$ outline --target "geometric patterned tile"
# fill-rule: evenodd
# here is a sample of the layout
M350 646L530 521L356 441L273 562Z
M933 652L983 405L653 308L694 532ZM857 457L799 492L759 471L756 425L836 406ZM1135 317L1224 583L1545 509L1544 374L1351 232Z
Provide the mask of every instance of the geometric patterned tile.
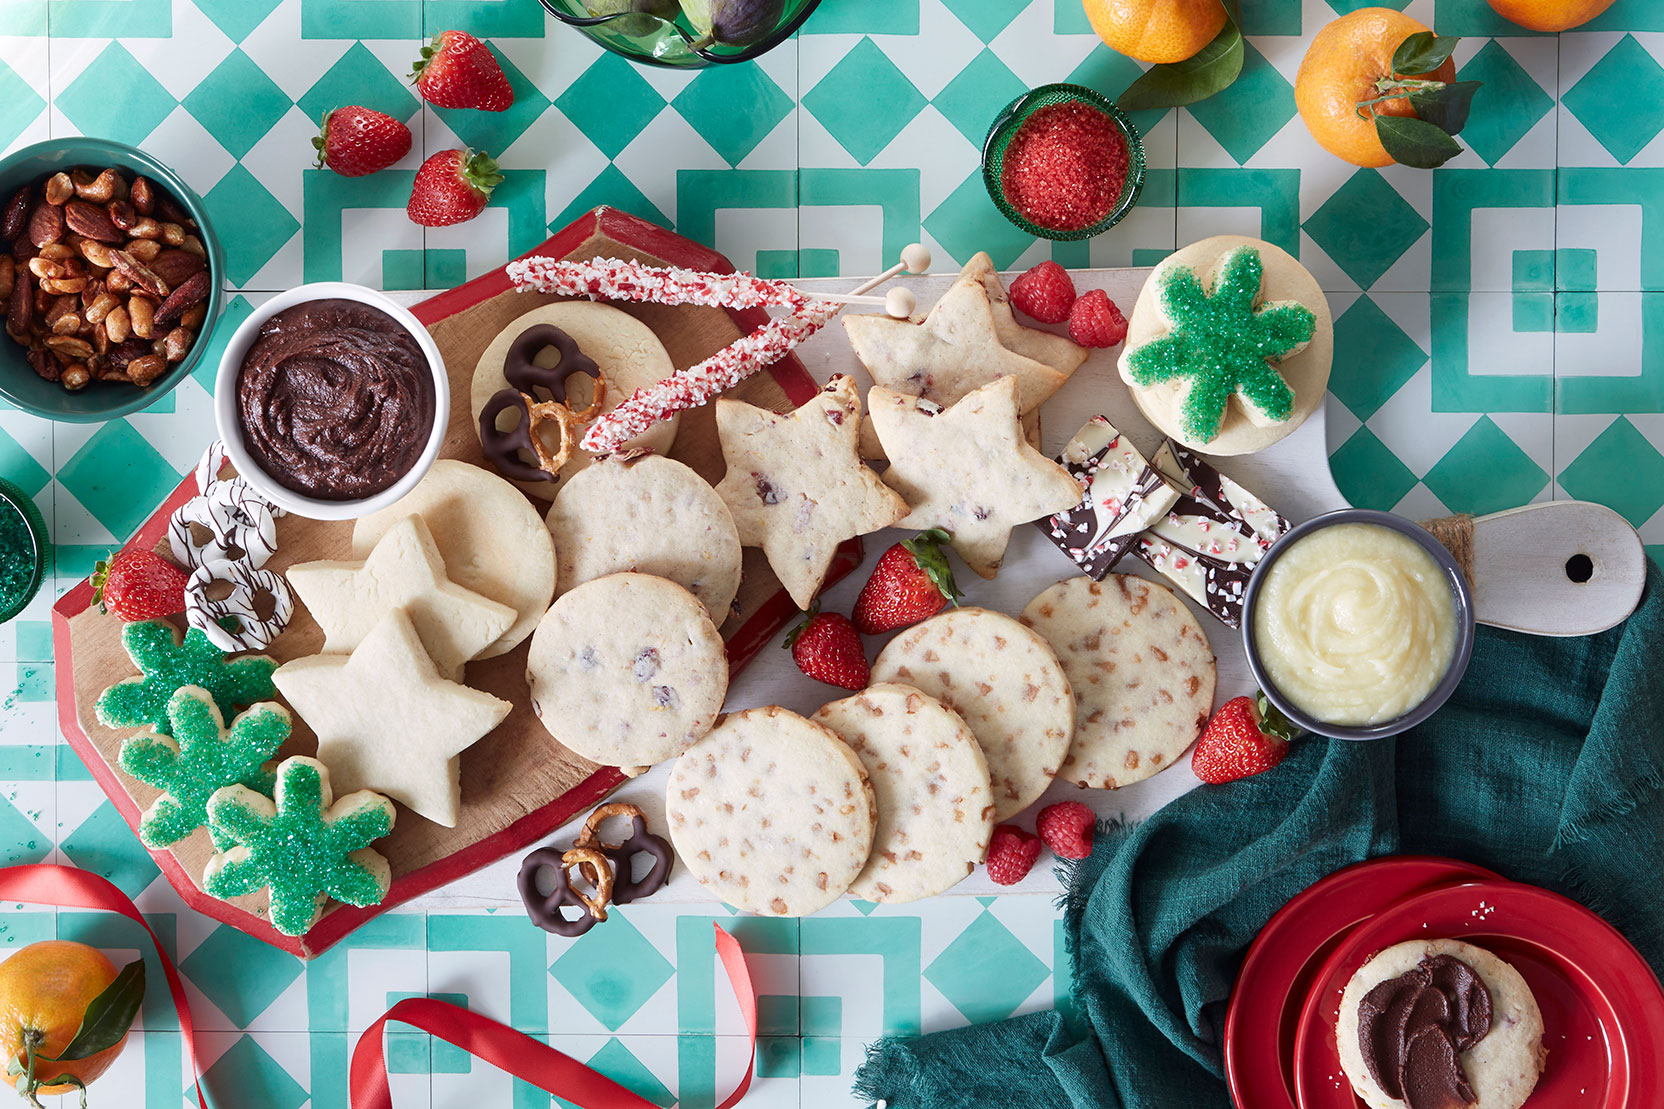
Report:
M1625 35L1562 96L1565 107L1620 164L1627 164L1664 129L1664 67L1631 35Z

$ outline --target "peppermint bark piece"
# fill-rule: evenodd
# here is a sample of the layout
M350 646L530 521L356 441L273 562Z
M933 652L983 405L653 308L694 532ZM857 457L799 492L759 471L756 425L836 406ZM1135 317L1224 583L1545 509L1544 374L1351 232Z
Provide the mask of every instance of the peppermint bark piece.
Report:
M1101 415L1092 417L1068 444L1057 460L1080 484L1084 496L1077 506L1034 522L1036 526L1092 579L1101 580L1138 542L1140 533L1169 510L1179 495L1154 466L1148 463L1129 439Z

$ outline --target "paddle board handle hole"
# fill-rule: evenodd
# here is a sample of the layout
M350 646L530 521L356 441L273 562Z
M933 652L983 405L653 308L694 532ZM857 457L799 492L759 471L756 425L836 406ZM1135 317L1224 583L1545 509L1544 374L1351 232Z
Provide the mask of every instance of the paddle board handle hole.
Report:
M1580 553L1572 556L1567 560L1564 567L1566 575L1570 581L1579 584L1587 583L1594 576L1595 568L1593 561L1588 555Z

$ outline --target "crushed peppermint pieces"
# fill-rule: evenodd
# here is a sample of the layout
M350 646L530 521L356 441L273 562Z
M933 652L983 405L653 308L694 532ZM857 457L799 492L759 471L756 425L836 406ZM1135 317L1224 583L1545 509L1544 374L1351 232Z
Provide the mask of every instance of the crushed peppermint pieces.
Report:
M1000 185L1007 201L1030 223L1049 230L1072 231L1092 227L1110 215L1123 191L1129 164L1129 153L1124 136L1107 114L1079 100L1041 107L1020 125L1004 154Z

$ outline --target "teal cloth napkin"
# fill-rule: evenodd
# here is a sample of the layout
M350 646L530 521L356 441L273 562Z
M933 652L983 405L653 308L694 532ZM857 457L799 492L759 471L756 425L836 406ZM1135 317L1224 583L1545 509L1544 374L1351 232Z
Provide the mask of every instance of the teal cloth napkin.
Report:
M1100 831L1093 854L1066 873L1065 930L1075 970L1074 1016L1044 1011L998 1023L875 1044L856 1078L856 1096L902 1109L997 1106L1006 1109L1223 1109L1231 1104L1223 1079L1220 1044L1227 1000L1246 947L1275 911L1311 883L1352 862L1393 853L1424 853L1470 860L1516 880L1553 889L1586 904L1621 930L1656 970L1664 969L1664 888L1655 877L1664 847L1664 575L1650 561L1643 605L1624 625L1594 637L1550 639L1481 628L1468 674L1448 704L1427 723L1398 739L1364 743L1305 739L1276 770L1231 785L1198 788L1141 824Z

